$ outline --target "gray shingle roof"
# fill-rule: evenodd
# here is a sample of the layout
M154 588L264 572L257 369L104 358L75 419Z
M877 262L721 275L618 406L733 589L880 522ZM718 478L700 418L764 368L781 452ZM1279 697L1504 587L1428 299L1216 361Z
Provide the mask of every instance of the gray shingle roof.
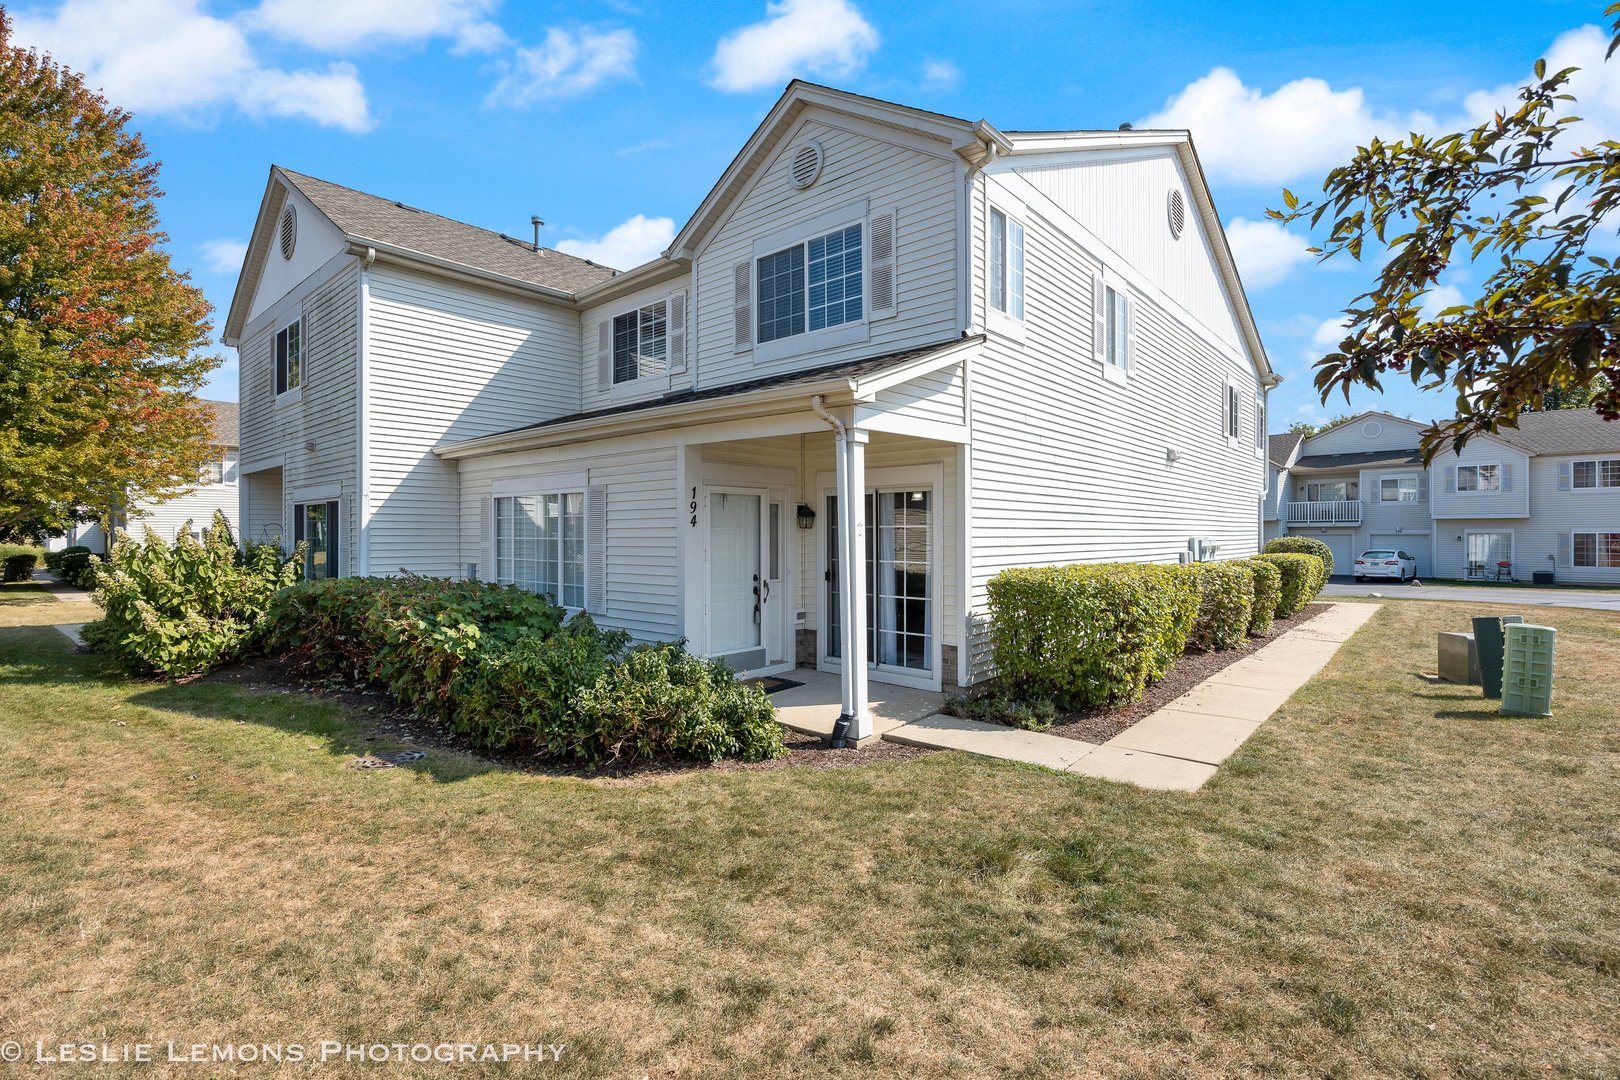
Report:
M1268 437L1268 458L1275 467L1286 468L1289 460L1306 436L1301 432L1291 432Z
M1620 451L1620 422L1605 421L1590 409L1582 408L1520 414L1517 428L1504 428L1495 435L1504 442L1534 454L1549 454Z
M615 270L545 247L537 254L529 243L505 235L410 207L405 204L277 167L289 182L347 235L375 241L550 289L571 293L614 276Z
M213 442L218 445L236 447L240 445L239 428L239 408L238 403L206 400L201 402L213 411Z
M1416 449L1408 450L1380 450L1351 453L1301 456L1295 463L1293 471L1319 471L1349 468L1367 468L1423 465L1422 456Z

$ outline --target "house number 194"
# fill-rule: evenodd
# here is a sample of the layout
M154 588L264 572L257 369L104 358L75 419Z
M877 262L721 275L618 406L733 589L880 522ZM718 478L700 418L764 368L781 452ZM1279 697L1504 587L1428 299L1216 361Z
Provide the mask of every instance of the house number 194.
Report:
M691 500L689 503L689 509L691 513L690 520L690 525L695 528L698 523L698 513L697 490L694 485L691 494Z

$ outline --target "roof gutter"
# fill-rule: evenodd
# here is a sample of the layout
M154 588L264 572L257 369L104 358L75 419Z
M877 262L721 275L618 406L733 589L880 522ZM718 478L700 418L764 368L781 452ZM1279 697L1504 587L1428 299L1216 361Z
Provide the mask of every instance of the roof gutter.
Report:
M349 253L364 258L429 267L447 276L471 280L548 300L566 307L575 308L579 307L575 294L527 282L521 279L484 270L370 238L351 234L346 236Z

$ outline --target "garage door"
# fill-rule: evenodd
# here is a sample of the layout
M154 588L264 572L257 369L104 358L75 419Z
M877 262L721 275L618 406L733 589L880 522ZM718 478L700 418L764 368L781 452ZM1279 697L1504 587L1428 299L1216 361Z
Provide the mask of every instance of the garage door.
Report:
M1368 548L1403 550L1415 558L1417 566L1417 577L1422 578L1431 573L1428 557L1431 545L1429 537L1410 534L1394 534L1371 534Z
M1353 542L1353 535L1347 532L1321 530L1314 532L1308 532L1293 530L1290 535L1310 537L1324 542L1333 554L1335 576L1349 574L1356 553Z

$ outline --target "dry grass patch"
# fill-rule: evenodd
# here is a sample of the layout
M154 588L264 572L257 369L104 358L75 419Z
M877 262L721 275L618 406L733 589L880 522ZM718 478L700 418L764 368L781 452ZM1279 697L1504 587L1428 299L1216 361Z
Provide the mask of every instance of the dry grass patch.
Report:
M7 594L0 633L0 941L0 1040L566 1042L563 1063L538 1075L597 1077L920 1076L1606 1076L1620 1067L1614 1018L1620 999L1620 744L1612 675L1620 661L1620 618L1599 612L1551 612L1560 634L1558 714L1550 720L1499 720L1474 692L1424 681L1437 628L1464 625L1476 606L1392 602L1196 796L1155 793L950 753L856 769L696 774L676 782L630 786L517 773L438 749L417 767L368 773L344 768L368 730L333 704L217 683L164 686L127 681L78 656ZM287 1065L286 1075L344 1073Z

